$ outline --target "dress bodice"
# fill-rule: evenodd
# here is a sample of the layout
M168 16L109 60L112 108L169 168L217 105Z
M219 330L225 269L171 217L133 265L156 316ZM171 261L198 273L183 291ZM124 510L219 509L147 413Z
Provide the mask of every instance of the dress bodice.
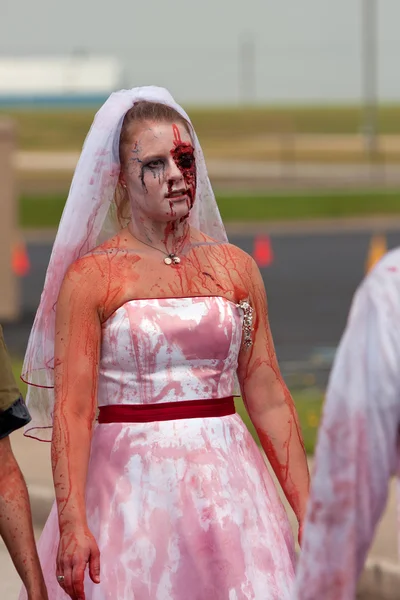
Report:
M137 299L129 301L116 310L103 325L101 353L99 371L98 406L112 404L139 404L186 400L221 398L234 394L237 365L242 336L242 311L236 304L222 297L195 297L159 299Z
M142 422L123 422L97 423L93 430L85 493L87 523L101 554L102 583L94 583L86 571L84 589L87 600L111 598L118 600L184 600L189 599L288 600L293 587L295 555L290 524L262 455L238 413L223 416L167 419ZM205 399L211 404L215 398L233 394L239 351L247 352L251 326L249 304L243 301L237 305L220 296L128 301L103 324L99 388L99 404L132 404ZM55 558L59 544L59 527L56 502L39 541L39 552L51 600L65 600L66 595L57 582ZM28 600L24 589L19 600Z

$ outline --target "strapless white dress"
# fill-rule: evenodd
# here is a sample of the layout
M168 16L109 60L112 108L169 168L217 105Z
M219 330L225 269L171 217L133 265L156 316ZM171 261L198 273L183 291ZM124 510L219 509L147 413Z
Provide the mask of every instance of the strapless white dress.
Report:
M238 414L220 417L196 418L146 423L126 423L97 424L94 431L87 483L87 516L89 528L97 540L101 554L101 584L93 584L86 572L85 591L87 600L284 600L289 597L294 574L294 542L288 519L261 453ZM98 406L121 404L147 404L202 399L212 400L233 395L238 356L242 337L242 311L233 303L221 297L131 300L122 306L103 324L98 396ZM67 596L56 582L55 563L59 538L56 507L54 505L39 542L39 552L51 600L66 600Z

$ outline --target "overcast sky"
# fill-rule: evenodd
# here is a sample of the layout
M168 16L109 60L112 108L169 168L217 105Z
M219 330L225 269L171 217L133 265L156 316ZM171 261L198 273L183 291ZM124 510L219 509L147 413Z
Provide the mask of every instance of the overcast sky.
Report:
M244 94L239 59L240 40L247 36L253 40L255 49L255 92L248 88L248 93L258 101L276 102L317 101L359 101L361 93L361 3L367 0L196 0L113 0L107 4L102 0L71 0L61 3L56 0L0 0L0 55L62 55L80 51L117 56L124 66L123 87L150 84L166 85L181 103L203 103L236 102ZM400 0L376 0L379 4L379 35L380 39L379 76L379 90L382 100L400 100L400 82L398 60L400 53Z

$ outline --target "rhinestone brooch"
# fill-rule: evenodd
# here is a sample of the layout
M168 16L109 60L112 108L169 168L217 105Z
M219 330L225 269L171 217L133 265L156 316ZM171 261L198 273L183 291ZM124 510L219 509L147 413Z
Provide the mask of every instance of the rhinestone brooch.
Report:
M243 344L245 347L247 349L251 347L253 343L252 334L253 330L253 326L254 310L250 304L247 300L241 300L236 306L243 311Z

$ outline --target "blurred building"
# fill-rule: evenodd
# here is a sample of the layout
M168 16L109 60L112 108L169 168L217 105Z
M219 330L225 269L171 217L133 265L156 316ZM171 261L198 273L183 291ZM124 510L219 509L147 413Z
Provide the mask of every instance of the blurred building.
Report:
M98 103L103 101L111 92L120 87L121 79L121 67L118 61L112 57L90 56L78 56L64 57L16 57L0 58L0 105L11 105L50 103Z

